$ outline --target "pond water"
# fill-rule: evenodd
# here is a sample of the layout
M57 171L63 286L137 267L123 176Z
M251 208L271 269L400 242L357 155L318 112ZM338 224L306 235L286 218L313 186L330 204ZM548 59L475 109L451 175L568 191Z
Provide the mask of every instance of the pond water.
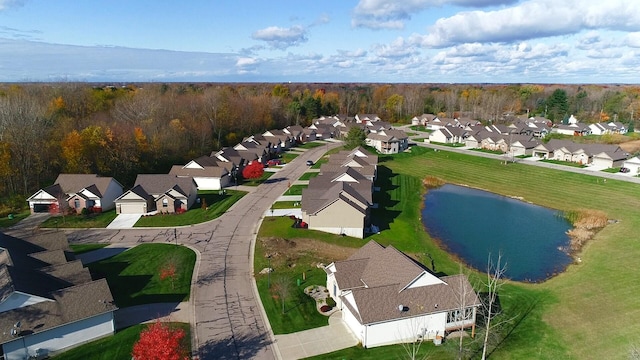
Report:
M506 277L518 281L540 282L562 271L573 259L563 250L569 247L569 238L566 233L571 227L568 221L559 215L558 211L534 205L515 199L480 190L455 185L447 184L438 188L429 190L425 196L422 221L431 237L439 239L446 249L477 270L486 271L488 254L494 259L501 253L503 261L507 263Z

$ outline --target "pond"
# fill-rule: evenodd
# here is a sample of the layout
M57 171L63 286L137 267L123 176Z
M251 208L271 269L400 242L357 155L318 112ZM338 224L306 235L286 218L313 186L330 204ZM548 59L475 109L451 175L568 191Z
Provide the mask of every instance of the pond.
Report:
M446 184L438 188L429 190L425 197L421 220L430 236L439 240L445 248L470 266L480 271L486 271L488 255L495 259L501 252L503 261L507 263L506 277L516 281L540 282L562 271L572 262L572 258L566 253L570 239L566 233L571 227L570 223L560 215L558 211L531 204L515 199L480 190L450 184Z

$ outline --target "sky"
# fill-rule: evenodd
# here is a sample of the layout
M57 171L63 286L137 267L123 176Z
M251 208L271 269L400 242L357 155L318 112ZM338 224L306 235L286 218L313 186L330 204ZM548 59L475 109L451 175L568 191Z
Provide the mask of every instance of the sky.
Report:
M640 83L640 0L327 0L323 1L259 0L127 0L91 1L65 0L0 0L0 82L53 81L118 82L305 82L434 83Z

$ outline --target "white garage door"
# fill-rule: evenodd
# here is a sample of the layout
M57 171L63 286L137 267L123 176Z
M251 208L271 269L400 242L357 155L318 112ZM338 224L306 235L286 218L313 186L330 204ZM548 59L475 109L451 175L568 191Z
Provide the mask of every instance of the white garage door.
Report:
M122 203L124 204L119 204L120 208L120 214L144 214L145 212L143 204L130 204Z
M613 166L612 162L610 159L602 158L598 158L594 157L592 160L593 166L604 168L608 168Z

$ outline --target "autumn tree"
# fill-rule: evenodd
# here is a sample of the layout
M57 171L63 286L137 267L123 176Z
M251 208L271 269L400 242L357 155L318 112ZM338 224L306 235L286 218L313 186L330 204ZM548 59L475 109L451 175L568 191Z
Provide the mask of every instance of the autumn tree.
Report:
M184 360L188 359L188 352L182 343L182 341L186 334L181 328L174 329L158 320L140 333L140 338L134 345L132 353L132 358L136 360Z
M242 174L244 179L255 179L259 178L263 175L264 171L264 167L262 163L261 163L256 160L257 161L253 161L243 169Z
M159 276L160 280L165 281L163 280L169 279L171 283L171 288L174 289L174 282L177 276L176 265L172 262L168 262L161 267Z

